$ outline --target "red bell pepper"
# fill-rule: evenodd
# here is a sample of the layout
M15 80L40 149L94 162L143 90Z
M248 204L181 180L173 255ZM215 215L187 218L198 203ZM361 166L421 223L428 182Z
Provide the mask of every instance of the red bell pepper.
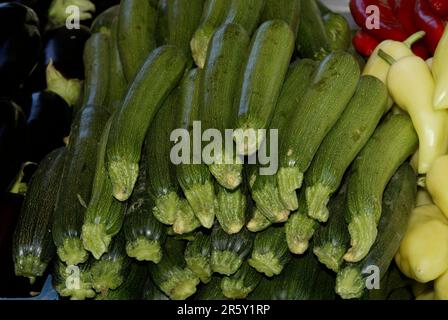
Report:
M443 34L445 28L445 24L443 20L433 11L427 0L416 0L415 7L415 12L416 24L419 29L425 31L426 33L425 41L430 51L433 55Z
M373 52L378 45L379 45L380 41L373 37L369 34L368 33L361 30L358 30L352 40L352 42L357 52L366 57L369 57Z
M429 3L432 9L436 14L445 19L447 19L448 17L448 0L428 0Z

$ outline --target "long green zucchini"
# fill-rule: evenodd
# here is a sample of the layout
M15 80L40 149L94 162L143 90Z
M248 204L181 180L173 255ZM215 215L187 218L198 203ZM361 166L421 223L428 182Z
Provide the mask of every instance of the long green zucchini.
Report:
M287 209L292 211L298 208L296 190L302 186L303 177L320 145L327 134L334 125L341 115L356 89L360 73L359 67L354 59L349 53L338 52L330 55L321 62L313 77L312 82L306 93L301 100L297 108L299 112L292 114L287 124L288 136L281 141L279 159L280 168L277 174L278 185L282 200Z
M309 59L303 59L295 62L290 66L278 100L274 115L271 122L270 129L278 130L278 142L289 136L288 129L290 128L285 127L291 115L297 112L297 108L307 89L310 84L317 65L317 63ZM254 171L255 176L254 182L251 188L251 192L259 210L270 222L282 222L288 219L289 212L282 203L277 184L277 180L275 175L261 175L258 171ZM267 137L267 146L271 146L269 137ZM271 152L276 152L273 148Z
M92 282L90 268L92 264L91 260L88 261L79 266L69 266L57 259L52 273L53 277L53 286L57 292L62 297L68 297L72 300L84 300L88 298L95 298L96 293L92 286Z
M216 30L223 22L230 6L231 0L205 0L200 24L193 36L190 43L191 50L193 58L197 66L201 69L204 67L205 61L210 40Z
M248 34L241 26L234 24L226 24L219 28L215 33L211 39L204 68L202 72L202 79L200 83L200 110L201 122L203 130L210 129L214 129L219 130L223 138L225 135L225 129L231 129L234 123L237 113L234 102L235 92L238 86L244 57L247 55L250 39ZM215 162L209 165L210 171L221 185L229 189L234 189L242 182L242 161L237 162L232 145L232 155L226 153L224 145L222 150L215 150L214 158ZM247 1L237 1L244 4Z
M230 299L245 299L257 286L262 278L262 275L254 269L245 261L238 271L234 274L228 277L223 277L221 281L221 289L224 295L225 296Z
M248 260L249 264L259 272L264 274L269 277L280 274L285 266L289 261L291 257L291 254L288 248L284 226L276 226L274 227L270 227L256 235L252 252L250 259Z
M288 68L294 47L294 36L292 31L287 23L281 20L272 20L264 23L260 26L253 37L249 55L244 67L244 72L241 80L240 95L237 99L238 115L235 126L234 138L237 144L237 150L240 155L251 155L257 151L265 137L260 129L266 129L269 127L274 111ZM249 137L254 134L257 139L247 139L244 137ZM272 55L275 50L276 55Z
M124 234L120 233L112 242L110 250L106 253L98 260L93 261L90 270L92 282L92 286L96 292L101 293L116 289L125 281L127 272L129 272L129 268L131 261L127 255L125 246L126 244Z
M176 166L176 175L182 189L188 201L201 225L207 228L211 228L214 222L217 204L215 194L213 178L208 168L204 163L195 161L198 156L194 147L192 153L186 159L188 163L182 162ZM183 135L180 139L182 139L182 144L186 144L187 148L191 146L192 140L193 126L194 122L199 120L199 98L200 82L202 71L199 69L192 69L184 78L181 84L180 91L180 102L179 100L180 110L178 111L177 128L185 129L184 133L188 133L188 136Z
M41 162L37 170L32 177L29 183L25 199L21 211L18 223L14 234L13 245L13 256L15 268L15 275L29 278L31 283L34 283L37 277L41 277L44 273L48 265L56 252L51 233L51 226L61 179L66 152L65 148L59 148L47 155Z
M354 95L338 121L325 138L319 148L308 171L305 176L306 188L306 198L309 211L307 215L321 222L327 221L329 215L326 205L332 193L336 191L340 184L344 173L373 133L386 109L386 104L388 95L386 86L376 78L371 76L362 76Z
M367 144L358 156L353 165L353 169L350 175L348 185L348 197L347 201L348 209L346 217L351 239L351 247L343 257L347 262L358 262L367 255L377 236L377 226L382 213L381 202L384 190L389 180L403 162L416 151L418 144L418 138L413 127L411 119L407 115L397 114L388 117L377 129Z
M148 277L144 286L143 291L142 299L145 300L155 300L159 301L164 300L169 300L169 299L154 283L151 278L152 277Z
M133 193L127 205L124 227L124 231L126 240L126 251L129 256L140 261L151 261L155 263L161 262L162 254L162 250L166 232L165 227L154 217L154 203L151 197L148 196L148 189L147 187L149 178L145 166L146 159L144 157L141 162L143 167L140 169L140 173Z
M121 201L127 200L131 194L138 175L139 163L142 148L146 133L154 116L165 99L181 78L186 64L186 59L178 49L172 46L163 46L153 51L146 60L128 90L122 106L115 115L111 128L106 153L107 167L112 183L114 196Z
M92 189L97 161L98 148L104 128L110 115L105 109L100 106L87 105L79 113L72 126L69 142L67 148L67 153L61 180L61 186L64 186L60 190L56 204L52 232L58 255L61 260L69 265L75 265L85 262L88 257L87 251L84 249L81 237L82 227L86 210L91 198Z
M131 82L145 60L150 53L156 46L155 34L157 18L157 8L152 5L150 1L132 0L122 0L120 6L118 32L118 47L125 77L128 82Z
M154 282L170 299L177 300L183 300L193 295L196 291L196 287L200 281L196 274L187 267L184 257L185 241L168 238L166 242L163 257L159 264L154 264L150 266L150 273Z
M215 226L212 232L212 244L211 263L212 271L229 276L235 273L241 266L245 259L251 253L253 242L253 237L251 233L244 228L239 233L230 235L226 233L223 229L218 226Z
M93 182L92 195L85 214L81 237L83 241L84 248L93 254L92 255L98 260L104 253L108 251L109 245L112 239L121 229L124 220L125 212L125 204L120 202L113 197L112 192L112 184L109 178L105 165L105 157L106 147L113 115L111 116L104 128L99 144L98 151L95 174Z
M211 237L201 232L196 232L193 240L188 242L185 252L185 258L187 265L200 279L204 283L209 283L212 274L211 265Z
M249 231L254 232L259 232L264 230L270 226L272 225L272 224L269 219L268 219L262 214L258 208L254 208L252 214L251 218L248 222L246 226Z
M262 16L262 21L273 20L279 19L283 20L289 24L295 35L297 35L300 20L301 4L300 0L266 0L265 7Z
M389 268L395 254L398 249L407 227L407 222L415 203L417 190L416 178L416 174L408 163L404 163L394 175L386 188L382 202L383 212L378 227L378 235L375 243L372 247L367 256L360 262L347 264L342 270L338 272L336 286L336 292L344 299L358 298L362 296L366 286L365 275L373 272L369 269L373 266L378 267L381 279Z
M329 207L330 217L326 224L321 224L316 231L313 243L313 252L321 263L334 272L338 272L343 261L343 257L347 250L348 250L350 238L348 231L348 227L345 221L346 206L347 198L347 184L345 183L334 197L331 198L329 202Z

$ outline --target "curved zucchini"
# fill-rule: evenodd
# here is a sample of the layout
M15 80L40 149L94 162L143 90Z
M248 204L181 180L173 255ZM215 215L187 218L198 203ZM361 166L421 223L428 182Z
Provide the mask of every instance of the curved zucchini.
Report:
M363 275L371 273L371 266L377 267L382 278L385 275L399 247L401 240L406 232L408 220L415 203L417 190L416 174L409 164L405 162L394 175L386 188L382 202L383 212L378 227L378 235L375 243L372 247L368 254L362 261L346 265L342 270L338 272L336 286L336 291L343 299L360 298L364 292L366 282Z
M141 66L144 62L146 58L156 46L155 33L157 17L157 9L152 5L150 1L132 0L122 0L120 6L118 32L118 47L125 77L129 83L133 81L134 76L138 73Z
M112 194L112 184L107 173L105 165L105 156L107 140L109 135L111 122L113 116L111 116L104 128L99 144L96 167L93 183L91 198L86 211L82 228L82 233L81 237L85 249L92 253L95 259L99 259L104 253L108 251L109 245L112 239L121 229L124 219L125 209L125 205L114 198Z
M288 248L285 234L285 230L283 226L274 226L276 227L271 227L257 234L255 238L251 257L248 261L249 264L259 272L264 274L269 277L280 274L285 266L289 261L291 257L291 254Z
M338 52L330 55L321 62L314 75L310 86L297 107L299 111L292 115L287 123L288 137L283 139L280 145L280 151L279 158L280 168L277 174L278 185L282 200L287 209L292 211L298 208L296 190L302 186L303 177L320 145L324 138L340 117L354 93L360 74L359 66L349 53Z
M274 111L288 68L294 47L294 35L288 24L281 20L272 20L264 23L260 26L253 37L249 55L245 64L242 79L241 86L239 90L240 94L237 101L238 111L238 115L235 125L234 138L237 144L237 152L242 155L251 155L257 151L265 137L262 132L255 131L253 130L266 129L269 127ZM257 139L245 139L244 137L255 134ZM276 54L272 55L275 50Z
M139 162L142 148L146 133L154 116L167 96L177 84L183 74L187 60L178 49L172 46L163 46L153 51L146 60L128 90L121 107L115 115L112 124L106 151L107 168L112 182L114 196L121 201L127 200L131 194L138 175Z
M47 155L41 162L37 170L31 178L14 235L13 242L13 256L15 268L15 275L20 276L28 277L33 284L35 279L42 276L51 260L55 254L55 248L51 234L51 226L61 179L65 157L65 148L59 148Z
M295 35L297 35L300 21L301 4L301 0L266 0L265 7L262 16L262 21L273 20L279 19L283 20L289 24Z
M229 276L235 273L240 267L245 259L251 253L253 242L253 237L251 233L245 229L242 229L239 233L230 235L221 228L217 226L212 230L212 244L211 263L212 271Z
M124 227L124 231L126 240L126 251L129 256L140 261L151 261L155 263L161 262L162 254L162 249L166 232L164 226L155 218L153 210L155 206L153 200L148 195L148 177L145 165L146 158L142 158L142 167L133 193L127 205Z
M211 237L201 232L197 232L194 236L193 240L188 242L185 252L185 258L187 265L200 279L204 283L209 283L212 274L211 265Z
M373 133L386 109L386 106L388 94L386 86L378 79L372 76L362 76L354 95L347 106L344 112L323 141L315 155L312 163L305 176L306 187L306 199L309 211L307 215L321 222L326 222L329 214L326 205L332 193L336 191L340 184L343 176L349 166Z
M254 208L251 219L249 221L246 226L249 231L254 232L259 232L264 230L270 226L272 225L272 224L269 219L268 219L256 208Z
M229 9L231 1L229 0L206 0L204 4L200 25L194 33L190 43L191 50L193 58L197 66L202 69L204 66L209 44L209 42L217 28L222 24Z
M241 26L234 24L226 24L219 28L211 38L200 85L200 113L203 130L210 129L218 129L223 137L225 136L225 129L231 129L234 123L237 111L236 112L234 101L235 92L239 83L243 57L246 56L249 46L250 39L248 34ZM242 161L238 162L232 150L232 155L226 154L224 145L222 150L215 150L220 154L214 154L215 163L209 165L210 171L221 185L229 189L234 189L242 182ZM242 3L246 3L246 1L236 1Z
M418 138L408 115L396 114L388 117L377 129L367 144L358 156L353 165L348 184L348 197L347 201L348 209L346 218L351 238L351 247L343 257L347 262L358 262L367 255L377 236L377 226L382 213L381 202L384 190L389 180L403 162L416 151L418 144Z
M61 186L64 186L60 190L56 204L52 232L58 255L61 260L69 265L75 265L85 262L88 257L88 252L84 249L81 237L82 227L86 210L91 198L91 195L98 155L98 147L102 133L110 115L105 109L100 106L87 105L79 113L73 124L67 149L67 153L61 180Z
M251 267L247 262L244 262L238 271L234 274L228 277L223 277L221 281L221 289L224 295L225 296L230 299L245 299L257 286L262 278L262 275Z

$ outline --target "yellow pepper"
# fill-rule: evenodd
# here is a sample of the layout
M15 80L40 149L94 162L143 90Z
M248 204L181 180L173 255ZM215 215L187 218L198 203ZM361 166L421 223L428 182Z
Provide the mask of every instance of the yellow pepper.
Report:
M442 275L448 268L448 221L439 208L435 205L424 205L416 208L412 212L406 233L401 243L395 258L398 267L406 276L420 282L425 283L436 279Z
M437 158L426 175L426 185L428 190L431 195L434 202L442 211L448 218L448 155Z
M448 28L445 28L444 34L440 40L434 55L432 69L433 74L435 81L435 90L433 98L433 105L436 110L444 109L448 109L448 65L447 61L448 53Z
M440 300L448 300L448 264L447 267L447 271L440 277L434 281L434 287L435 299Z
M419 137L419 158L418 173L425 174L438 157L448 152L448 110L434 110L432 103L432 99L434 91L434 81L430 71L425 61L419 57L415 56L411 56L405 57L396 61L389 55L382 51L378 54L391 64L387 78L387 85L390 93L396 104L409 113L415 128Z

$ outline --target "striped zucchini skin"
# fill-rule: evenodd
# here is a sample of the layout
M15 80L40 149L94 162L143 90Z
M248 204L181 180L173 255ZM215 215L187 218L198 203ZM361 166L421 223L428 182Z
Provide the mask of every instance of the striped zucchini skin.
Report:
M244 190L246 188L240 187L234 190L228 190L218 184L216 187L217 192L216 193L217 203L218 207L216 211L216 216L219 223L223 230L229 234L234 234L239 232L244 226L246 222L246 218L247 200Z
M357 63L349 53L337 52L330 55L321 62L314 75L310 86L301 100L297 108L299 111L292 115L287 124L289 137L281 140L280 147L279 162L280 168L277 174L277 179L282 200L287 209L292 211L298 208L296 190L302 186L303 177L320 145L325 137L340 117L354 93L360 76L360 70Z
M65 158L65 148L60 148L53 151L42 160L37 170L30 181L13 239L13 256L15 268L15 275L20 276L28 277L33 284L36 278L42 276L51 260L56 252L51 233L51 226L57 197L59 190L62 171Z
M124 72L127 81L131 82L145 60L150 53L156 46L155 33L157 18L157 8L152 5L150 1L132 0L122 0L120 6L118 32L118 46Z
M264 23L260 26L253 37L249 55L245 64L239 91L241 93L237 100L238 112L238 116L234 126L237 130L234 134L234 140L242 139L241 136L250 130L267 129L271 121L274 111L288 68L289 64L294 48L294 35L288 24L281 20L272 20ZM247 141L238 147L238 154L251 155L256 151L264 137L260 137L255 145L248 145ZM275 50L276 54L272 55Z
M377 226L382 213L381 204L384 190L388 182L401 164L416 151L418 144L418 139L409 116L401 114L396 114L388 117L376 130L353 164L352 171L349 178L347 203L348 209L346 218L351 238L351 247L343 258L349 262L358 262L367 255L377 236Z
M257 233L255 238L251 258L248 260L249 264L259 272L264 274L269 277L280 274L285 266L289 261L291 257L291 253L289 251L283 226L274 226L276 227L271 227L259 233Z
M278 100L274 115L271 122L270 129L278 129L278 140L281 141L289 136L288 129L286 126L288 119L297 112L297 108L311 82L312 78L317 66L315 61L308 59L303 59L295 62L290 66ZM275 175L260 175L258 171L255 171L255 181L251 188L251 192L254 199L260 212L264 215L272 222L283 222L287 220L289 216L289 210L283 205L277 185L277 179ZM270 136L268 136L266 146L271 147ZM276 152L269 150L271 152Z
M191 57L190 45L190 41L200 22L203 10L204 0L170 0L167 4L168 40L167 38L167 43L176 46L182 50L187 57Z
M115 115L111 128L106 153L107 167L113 186L113 193L116 198L121 201L127 200L131 194L138 175L138 165L141 155L142 148L146 133L154 116L167 96L177 84L183 74L186 64L186 59L176 47L170 46L163 46L153 51L146 60L129 88L121 107Z
M98 148L104 128L110 116L109 112L100 106L87 105L82 109L73 123L61 180L61 188L57 199L52 230L53 239L57 248L58 255L61 260L69 265L76 265L87 260L88 255L83 246L81 238L82 227L87 206L90 202L97 161Z
M142 166L132 195L127 205L124 227L124 231L126 240L126 251L129 256L140 261L151 261L158 264L162 257L162 249L165 239L166 229L155 217L153 212L155 205L151 197L148 196L148 183L149 177L146 168L146 158L144 157L141 162Z
M193 36L190 43L191 50L193 58L197 66L201 69L204 67L205 61L210 40L217 28L221 25L225 18L230 6L231 0L205 0L200 24Z
M300 21L301 4L301 0L266 0L265 6L262 15L262 19L263 21L280 19L283 20L289 24L295 35L297 35L298 30Z
M370 76L362 76L355 93L340 118L325 138L319 148L308 171L305 176L307 205L309 210L308 215L313 218L323 222L327 221L329 214L326 205L331 194L335 192L341 183L344 173L373 133L386 109L388 93L386 86L377 78Z
M258 25L260 21L261 17L265 4L266 0L248 0L244 1L236 0L230 0L230 6L228 10L227 14L224 20L223 24L229 24L231 23L240 25L250 36Z
M188 267L200 278L201 282L206 283L210 281L212 275L211 264L211 237L201 232L196 232L193 240L188 242L187 246L184 253L186 262Z
M85 69L84 94L82 105L100 105L102 106L107 104L106 100L108 96L109 83L110 75L109 77L110 55L110 36L104 33L95 33L88 39L85 45L83 57Z
M337 274L336 291L343 299L360 298L365 290L365 274L370 273L368 268L373 265L379 268L381 279L385 275L399 247L401 241L406 231L410 214L415 204L417 191L416 174L412 168L408 163L404 163L397 171L391 179L384 192L384 196L382 202L383 213L378 226L378 236L374 244L366 257L358 263L349 263Z
M221 289L223 293L227 298L232 299L245 299L257 286L262 279L262 275L254 269L245 261L238 271L234 274L228 277L223 277L221 281Z
M246 56L248 51L250 40L248 33L240 26L235 24L226 24L219 28L215 33L211 39L204 68L202 72L202 79L200 83L200 113L203 130L210 129L218 129L224 137L225 129L232 129L237 113L234 102L235 92L238 86L244 57ZM209 166L211 172L221 185L229 189L234 189L242 182L242 164L237 164L235 158L229 158L226 162L227 156L224 150L219 150L220 154L215 154L216 161L218 162ZM229 159L233 163L228 163Z

